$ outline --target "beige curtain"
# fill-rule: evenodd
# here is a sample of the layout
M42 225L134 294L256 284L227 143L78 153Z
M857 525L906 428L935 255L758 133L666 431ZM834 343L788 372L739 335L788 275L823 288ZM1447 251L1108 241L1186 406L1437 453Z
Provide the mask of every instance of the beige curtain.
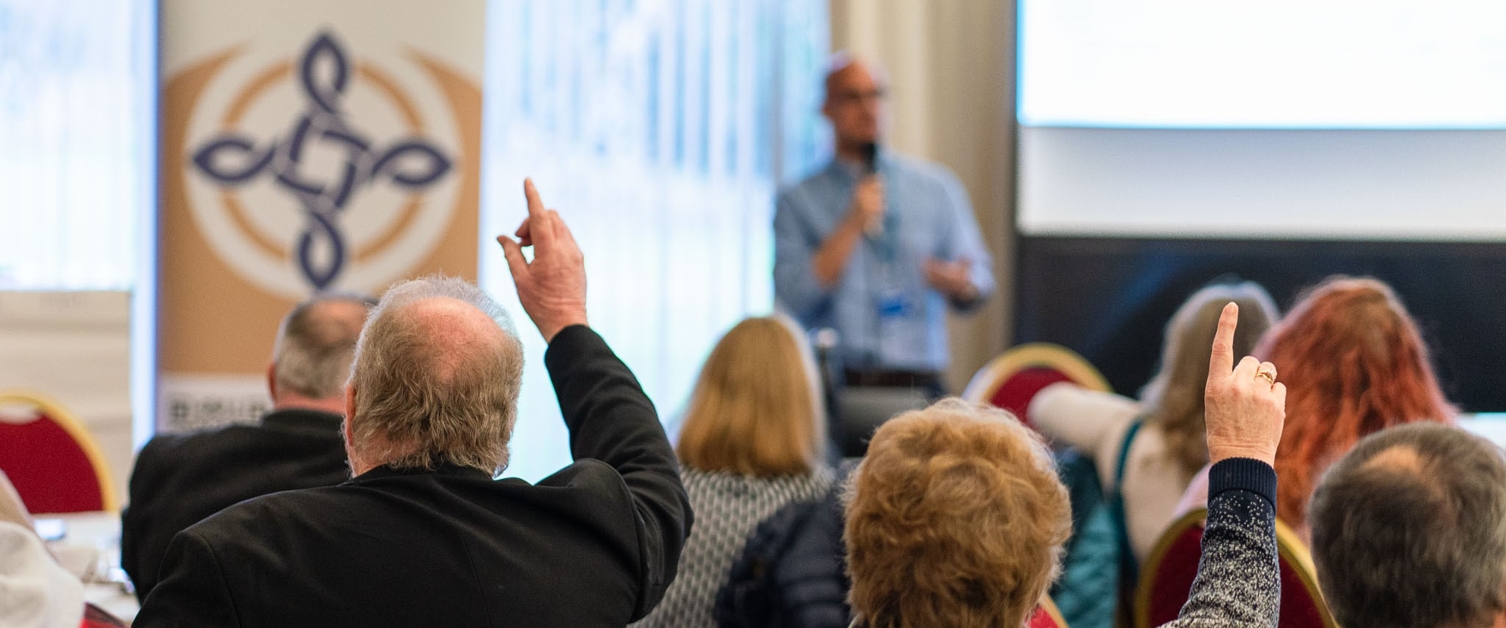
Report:
M1015 1L1006 0L830 0L830 14L833 49L844 49L884 64L890 74L891 120L889 142L899 151L944 164L956 173L970 194L982 233L993 257L999 292L980 311L951 320L952 365L947 375L949 385L958 393L981 366L1004 349L1012 336L1014 232L1012 215L1015 35Z

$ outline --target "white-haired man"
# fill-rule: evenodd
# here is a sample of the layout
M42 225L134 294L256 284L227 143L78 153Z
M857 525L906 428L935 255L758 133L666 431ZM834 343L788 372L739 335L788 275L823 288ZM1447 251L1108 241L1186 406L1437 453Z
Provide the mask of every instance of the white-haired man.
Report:
M143 604L135 626L354 626L622 626L652 610L673 577L692 516L671 449L653 407L629 370L586 324L584 267L580 251L557 213L545 209L531 183L524 183L530 215L514 239L500 237L523 307L549 344L545 358L568 429L576 463L537 484L492 478L505 464L522 372L522 346L501 309L473 285L457 280L425 278L392 287L369 317L359 343L347 395L346 447L355 478L337 487L288 492L244 502L193 526L175 538L162 567L163 580ZM520 247L532 245L535 258L527 262Z

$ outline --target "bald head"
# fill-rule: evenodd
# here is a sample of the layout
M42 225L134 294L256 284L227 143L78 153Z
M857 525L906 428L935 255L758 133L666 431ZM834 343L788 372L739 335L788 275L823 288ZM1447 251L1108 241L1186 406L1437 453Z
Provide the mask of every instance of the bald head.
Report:
M506 352L515 340L492 319L472 304L452 297L440 296L420 299L393 309L394 322L425 338L425 342L414 357L414 363L430 371L438 382L453 383L476 363Z
M338 403L342 398L355 348L369 305L367 300L354 296L319 296L299 304L282 320L274 347L271 371L272 394L276 405L280 408L326 402Z
M1321 589L1340 625L1352 626L1429 628L1488 626L1506 610L1506 458L1494 444L1450 425L1414 423L1377 432L1361 441L1327 472L1314 494L1308 511L1313 553Z
M879 67L846 53L836 53L831 59L825 81L825 95L821 112L831 122L838 155L846 157L860 155L864 144L879 143L884 115L883 101L886 95L887 81Z
M493 473L507 465L507 444L514 423L523 362L521 345L506 313L478 288L457 278L432 277L393 285L374 310L358 344L352 375L347 428L347 449L357 474L376 466L431 468L447 465L470 467Z

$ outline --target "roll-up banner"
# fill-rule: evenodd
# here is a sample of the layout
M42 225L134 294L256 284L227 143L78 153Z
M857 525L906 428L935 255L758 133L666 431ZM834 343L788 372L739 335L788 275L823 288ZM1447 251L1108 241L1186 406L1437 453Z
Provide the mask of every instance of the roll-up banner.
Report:
M438 272L475 279L477 260L485 0L456 0L434 3L399 0L161 0L162 99L157 425L167 431L255 419L269 407L267 368L278 321L293 305L319 292L379 293L395 280Z

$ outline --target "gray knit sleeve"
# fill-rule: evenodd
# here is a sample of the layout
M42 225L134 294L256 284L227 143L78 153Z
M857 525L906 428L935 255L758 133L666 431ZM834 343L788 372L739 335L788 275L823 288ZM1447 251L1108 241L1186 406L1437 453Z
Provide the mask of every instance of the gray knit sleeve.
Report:
M1265 463L1249 459L1228 459L1215 464L1210 472L1209 518L1203 538L1201 559L1190 597L1176 620L1164 625L1175 628L1274 628L1278 621L1280 590L1274 502L1276 479L1274 470Z

